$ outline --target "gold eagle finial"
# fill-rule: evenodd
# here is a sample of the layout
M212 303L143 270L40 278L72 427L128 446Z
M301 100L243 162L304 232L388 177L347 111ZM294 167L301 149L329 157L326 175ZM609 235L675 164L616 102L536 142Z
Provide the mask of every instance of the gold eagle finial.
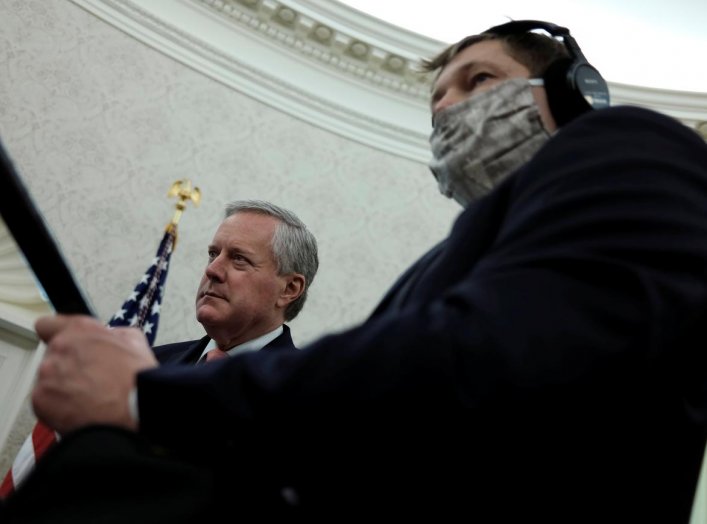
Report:
M181 179L174 182L168 193L168 198L177 197L176 209L170 225L176 226L177 225L186 206L186 202L190 200L194 203L195 206L198 206L201 200L201 193L198 187L192 187L191 181L187 179Z
M176 247L177 235L177 225L186 207L186 202L191 200L197 207L201 200L201 190L197 187L192 187L191 181L187 179L180 179L173 183L167 195L170 198L175 197L178 199L175 212L171 222L167 225L167 231L171 231L174 235L174 244Z

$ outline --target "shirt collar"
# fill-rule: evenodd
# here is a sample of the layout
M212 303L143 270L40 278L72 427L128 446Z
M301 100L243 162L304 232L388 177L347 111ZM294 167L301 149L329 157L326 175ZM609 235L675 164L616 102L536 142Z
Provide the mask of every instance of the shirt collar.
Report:
M284 329L282 325L281 325L271 331L254 339L235 346L225 351L230 356L251 351L257 351L261 349L278 337L283 333ZM210 339L201 355L200 360L211 350L217 348L217 346L214 340Z

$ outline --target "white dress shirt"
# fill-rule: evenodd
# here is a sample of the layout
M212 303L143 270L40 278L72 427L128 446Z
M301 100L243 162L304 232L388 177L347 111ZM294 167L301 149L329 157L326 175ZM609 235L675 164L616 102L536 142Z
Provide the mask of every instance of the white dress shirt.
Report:
M257 338L232 347L225 351L229 356L233 356L237 354L244 353L250 351L256 351L261 349L283 333L283 328L281 324L276 329ZM202 362L208 352L218 347L212 338L206 346L197 362Z

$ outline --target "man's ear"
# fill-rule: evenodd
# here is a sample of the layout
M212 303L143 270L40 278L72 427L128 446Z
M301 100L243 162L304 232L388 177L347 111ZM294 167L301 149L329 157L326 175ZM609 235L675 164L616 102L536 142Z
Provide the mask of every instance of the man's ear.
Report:
M285 308L288 305L300 297L304 293L306 280L302 274L292 273L293 274L284 275L283 277L284 286L277 301L278 306Z

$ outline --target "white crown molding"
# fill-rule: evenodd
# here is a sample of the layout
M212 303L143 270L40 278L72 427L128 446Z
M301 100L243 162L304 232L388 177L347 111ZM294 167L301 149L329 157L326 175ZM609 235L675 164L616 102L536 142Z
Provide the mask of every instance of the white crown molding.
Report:
M304 15L328 24L335 31L347 34L352 37L363 41L375 47L394 53L398 53L409 58L414 62L421 57L431 57L446 45L439 41L386 22L354 9L337 1L327 0L281 0L299 11Z
M612 101L612 105L624 104L637 105L654 109L677 118L687 125L700 131L703 137L707 139L704 128L707 123L707 93L702 93L681 91L660 89L616 83L610 83L609 87Z
M386 23L332 0L70 0L76 4L137 39L192 68L268 105L330 131L379 149L416 161L427 162L429 155L427 140L430 122L428 108L429 78L416 72L417 59L435 55L445 44ZM609 82L613 103L641 105L671 115L705 135L707 116L707 93L691 93L652 89Z
M426 162L429 157L427 142L429 117L424 101L426 84L404 79L403 75L390 73L382 63L384 58L368 49L363 60L352 55L351 49L358 41L333 32L329 35L332 52L299 35L303 27L314 23L299 14L297 30L272 21L271 17L282 16L284 4L268 0L256 0L255 8L246 7L245 2L218 0L174 0L157 2L144 0L70 0L108 23L169 56L249 96L291 115L351 139L413 160ZM377 74L366 64L382 62Z

